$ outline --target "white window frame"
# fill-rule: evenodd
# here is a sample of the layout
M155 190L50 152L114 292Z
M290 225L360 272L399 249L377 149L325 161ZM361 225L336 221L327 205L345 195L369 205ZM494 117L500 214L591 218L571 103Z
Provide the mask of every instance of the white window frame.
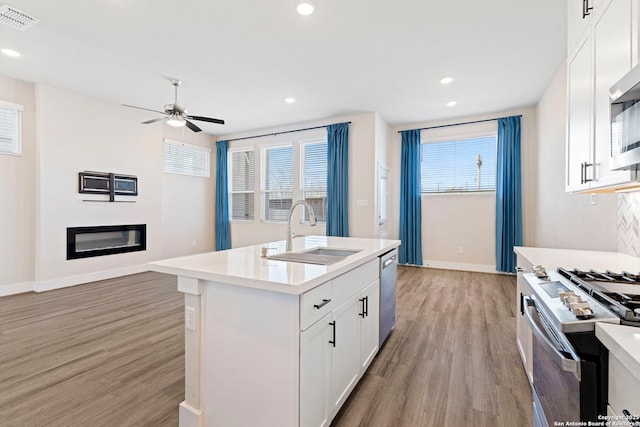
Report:
M231 221L246 222L254 222L256 215L256 205L257 207L255 198L256 192L256 180L259 175L257 167L258 159L258 150L253 146L245 146L231 149L228 149L228 159L227 157L228 173L227 179L228 185L228 197L229 219ZM232 188L233 182L232 176L233 172L232 154L240 152L253 152L254 154L253 160L254 180L252 190L235 190ZM233 218L232 206L232 194L252 194L254 201L252 214L250 218Z
M163 171L166 173L202 178L209 178L211 173L211 149L199 146L168 139L165 138L163 148ZM196 152L200 152L204 155L205 167L204 166L205 172L204 174L189 173L186 169L182 171L174 170L167 170L167 165L164 150L166 145L172 145Z
M305 191L319 191L316 189L309 189L305 188L306 164L305 157L306 151L306 147L310 145L323 144L328 145L328 138L324 137L325 138L316 138L301 140L299 142L299 170L298 193L296 199L304 199ZM305 219L306 209L302 209L299 215L299 221L302 223L308 223L309 221ZM326 184L324 189L325 199L327 196L327 187ZM324 219L318 219L317 221L321 223L326 222L326 218Z
M474 139L491 137L495 138L496 144L496 157L497 155L497 130L488 130L486 131L482 131L470 133L464 133L452 134L445 137L433 137L429 138L428 136L422 135L420 143L422 147L422 144L441 143ZM460 191L438 192L422 192L422 183L421 186L421 195L429 197L436 196L459 196L461 195L470 196L482 194L495 194L495 190L471 191ZM422 156L420 162L422 165ZM422 155L422 148L421 149L421 157Z
M22 114L24 111L24 106L22 105L0 100L0 108L3 109L15 111L17 114L15 126L15 138L11 145L7 144L6 149L0 144L0 155L22 156Z
M291 192L293 201L303 199L304 189L304 145L327 142L326 132L315 131L311 134L301 135L297 138L289 138L276 141L270 138L258 138L250 142L246 141L234 143L230 146L228 152L254 150L255 155L254 176L255 180L254 191L254 217L253 222L272 223L286 223L286 219L266 219L266 208L265 204L266 194L266 176L267 170L266 166L267 158L266 151L273 148L291 146L293 158L293 178ZM300 223L309 223L304 218L306 213L306 209L296 209L294 220ZM230 212L229 218L231 222L252 222L252 220L233 219ZM229 188L229 204L231 207L231 188ZM325 222L318 220L319 224ZM231 183L230 174L228 178Z
M292 175L291 196L292 202L296 200L296 183L299 179L297 175L296 161L298 149L297 144L292 141L283 142L268 144L264 144L260 145L261 161L260 188L261 188L260 197L260 203L261 221L269 223L281 223L287 220L267 219L267 207L265 202L267 193L274 192L286 192L282 190L266 190L267 178L267 151L273 149L291 147L292 149Z

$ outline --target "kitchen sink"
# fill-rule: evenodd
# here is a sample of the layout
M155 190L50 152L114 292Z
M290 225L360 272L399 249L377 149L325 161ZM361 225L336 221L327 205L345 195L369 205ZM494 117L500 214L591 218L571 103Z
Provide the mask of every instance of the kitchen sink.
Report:
M324 265L329 265L344 260L346 257L354 254L360 252L360 250L339 249L334 248L321 247L310 250L297 252L286 252L273 255L266 258L273 260L311 264Z
M340 249L331 248L325 247L320 247L314 249L302 252L302 253L306 254L321 255L333 256L342 257L346 257L354 254L360 252L360 250Z

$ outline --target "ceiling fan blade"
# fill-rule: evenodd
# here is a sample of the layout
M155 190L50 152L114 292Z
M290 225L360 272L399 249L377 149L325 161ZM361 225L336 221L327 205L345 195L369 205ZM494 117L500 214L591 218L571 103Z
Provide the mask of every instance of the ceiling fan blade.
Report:
M186 117L189 119L206 122L220 124L225 124L224 120L220 119L206 117L200 116L194 116L190 115Z
M142 124L149 124L165 120L165 117L160 117L162 118L157 118L149 120L142 122Z
M200 132L201 130L200 128L193 123L188 120L185 120L185 125L190 129L195 132Z
M166 114L166 113L162 111L154 110L146 108L136 106L124 104L121 105L123 106L136 109L144 110L158 113L162 114Z

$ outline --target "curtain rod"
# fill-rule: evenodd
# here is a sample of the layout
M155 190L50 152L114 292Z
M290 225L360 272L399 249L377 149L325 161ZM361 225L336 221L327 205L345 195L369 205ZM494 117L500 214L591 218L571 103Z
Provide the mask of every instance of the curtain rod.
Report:
M330 125L323 125L325 126L320 126L298 129L272 133L264 134L260 135L237 138L225 140L228 142L242 140L257 138L269 136L275 136L283 134L298 132L317 129L325 128ZM340 122L343 123L347 123L351 124L351 121L347 122ZM220 139L223 140L225 139Z
M520 115L495 118L480 120L466 122L458 123L443 125L427 127L415 129L413 130L428 130L433 129L450 127L463 125L480 123L499 120L500 118L513 117L522 117L521 113ZM398 131L398 133L402 132L404 131Z

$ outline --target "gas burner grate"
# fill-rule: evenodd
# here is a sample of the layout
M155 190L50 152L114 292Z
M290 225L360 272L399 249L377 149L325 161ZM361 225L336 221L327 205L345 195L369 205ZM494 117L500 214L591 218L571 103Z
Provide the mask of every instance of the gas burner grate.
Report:
M636 284L640 284L640 274L635 274L624 271L620 272L620 273L607 270L603 273L593 269L585 271L575 268L571 272L581 279L586 280L614 283Z

